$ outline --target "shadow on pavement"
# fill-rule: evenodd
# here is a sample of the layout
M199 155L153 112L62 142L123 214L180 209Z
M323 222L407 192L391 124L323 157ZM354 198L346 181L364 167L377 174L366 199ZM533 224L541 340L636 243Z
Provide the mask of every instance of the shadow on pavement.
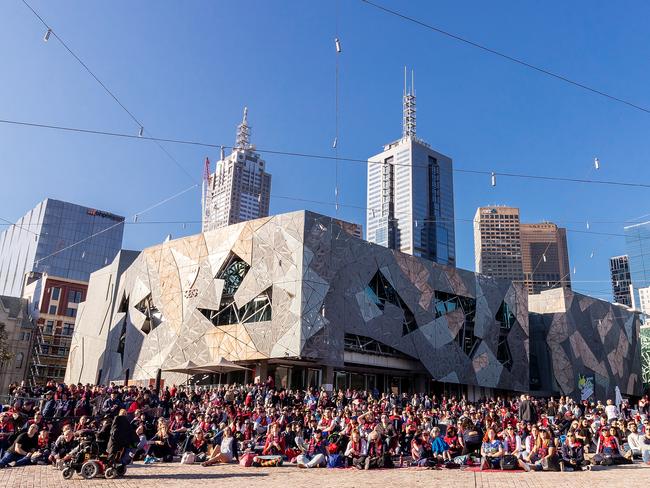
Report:
M185 480L190 479L205 480L212 479L237 478L241 477L245 478L252 477L263 477L269 475L266 473L176 473L162 474L158 473L149 475L145 474L137 477L137 479L145 480L154 479L170 479ZM136 478L132 478L134 481Z

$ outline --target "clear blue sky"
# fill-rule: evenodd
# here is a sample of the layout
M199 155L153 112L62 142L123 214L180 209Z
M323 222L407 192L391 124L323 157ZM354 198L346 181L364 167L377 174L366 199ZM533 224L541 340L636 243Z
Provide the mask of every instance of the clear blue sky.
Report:
M120 1L102 2L30 0L37 10L155 136L232 144L244 104L248 106L254 141L260 148L330 154L334 131L335 1L189 1ZM459 168L650 182L650 116L549 78L385 14L354 0L340 0L339 33L344 50L340 58L340 155L364 159L401 135L401 95L404 64L416 70L419 136L450 157ZM376 0L445 29L643 105L650 105L650 32L647 27L650 3L626 2L623 7L604 1L552 2L412 1ZM153 143L0 125L0 216L14 221L44 197L58 198L130 216L193 183ZM54 39L43 43L44 28L20 0L0 1L0 118L136 133L137 126ZM571 229L596 231L621 234L624 221L648 213L649 190L499 178L497 188L490 187L489 177L455 174L455 192L458 266L473 269L473 239L471 221L477 206L496 203L520 206L524 222L548 219ZM273 195L334 201L335 168L329 161L268 155L267 168L273 175ZM608 257L625 252L624 238L569 232L570 261L578 281L574 288L609 298ZM169 232L175 237L198 232L200 224L127 225L124 247L138 249L160 242ZM200 191L194 190L140 218L144 220L200 221ZM366 166L341 162L341 203L365 207ZM199 180L205 156L217 159L217 150L167 144L166 148ZM334 207L310 204L273 197L272 214L305 208L334 215ZM342 207L339 216L366 224L364 210ZM601 158L600 172L593 170L593 156Z

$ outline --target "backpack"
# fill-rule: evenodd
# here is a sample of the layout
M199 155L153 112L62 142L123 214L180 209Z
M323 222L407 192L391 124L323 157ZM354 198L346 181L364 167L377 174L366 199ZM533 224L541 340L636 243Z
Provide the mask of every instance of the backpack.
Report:
M252 465L255 454L251 452L244 452L240 457L240 459L239 464L244 467L249 467Z
M517 468L518 464L517 457L513 455L506 455L501 458L500 462L500 466L502 470L513 470Z
M181 459L181 464L193 464L195 461L195 454L191 452L184 452Z
M330 454L328 458L327 468L334 468L343 467L344 457L337 454Z

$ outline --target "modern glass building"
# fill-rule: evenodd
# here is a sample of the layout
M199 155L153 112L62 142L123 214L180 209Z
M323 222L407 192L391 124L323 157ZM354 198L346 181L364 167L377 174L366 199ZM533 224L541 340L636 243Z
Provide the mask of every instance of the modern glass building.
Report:
M613 298L616 303L620 303L627 306L631 306L632 304L630 287L631 281L629 259L627 255L622 255L620 256L615 256L610 258L610 270L613 294Z
M88 282L91 273L103 267L112 261L121 248L124 228L124 217L107 212L62 201L51 199L45 199L15 223L7 227L0 235L0 295L21 296L26 273L33 272L46 273L53 276Z
M639 305L639 300L638 289L650 286L650 221L624 227L624 229L631 281L633 286L634 292L633 302Z
M385 146L384 151L370 158L368 162L367 185L367 240L395 250L434 261L441 264L455 265L455 239L452 159L435 151L425 142L415 136L415 95L413 89L407 93L405 86L403 134L401 139Z

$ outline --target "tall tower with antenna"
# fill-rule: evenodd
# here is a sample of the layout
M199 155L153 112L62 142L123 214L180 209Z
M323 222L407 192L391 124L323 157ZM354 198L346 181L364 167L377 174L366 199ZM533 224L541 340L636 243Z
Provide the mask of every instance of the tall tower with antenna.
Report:
M271 175L265 171L265 162L255 150L255 146L251 142L251 128L248 123L248 110L245 106L242 121L237 127L236 138L231 154L226 156L222 146L220 153L220 158L216 165L215 172L210 174L209 160L206 162L203 185L202 211L202 228L203 232L245 221L268 216L269 212L271 185Z
M367 184L367 240L405 253L426 258L439 263L455 266L455 238L452 159L432 149L430 145L416 136L416 94L414 84L414 72L411 71L410 82L405 66L402 102L402 138L384 146L384 151L368 159Z

